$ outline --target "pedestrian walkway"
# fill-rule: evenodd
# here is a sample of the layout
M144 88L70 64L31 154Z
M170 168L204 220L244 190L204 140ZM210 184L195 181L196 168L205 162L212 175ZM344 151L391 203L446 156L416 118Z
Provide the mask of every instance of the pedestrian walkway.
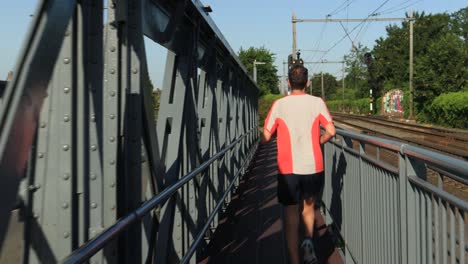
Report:
M277 202L277 186L276 141L266 144L260 145L248 172L244 177L232 201L223 216L207 250L207 255L200 263L267 263L272 264L289 262L288 254L282 226L282 205ZM339 252L332 243L331 236L319 238L314 238L319 259L321 263L342 263ZM317 221L317 226L322 226L324 222L321 215ZM326 227L318 232L322 235L326 232Z

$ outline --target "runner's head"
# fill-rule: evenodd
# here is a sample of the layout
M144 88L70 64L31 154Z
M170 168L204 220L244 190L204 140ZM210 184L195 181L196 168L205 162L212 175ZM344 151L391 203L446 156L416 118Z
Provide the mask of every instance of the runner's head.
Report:
M306 87L308 79L308 70L302 65L294 65L289 69L288 76L288 80L291 87L291 90L296 90L294 89L300 90L304 89Z

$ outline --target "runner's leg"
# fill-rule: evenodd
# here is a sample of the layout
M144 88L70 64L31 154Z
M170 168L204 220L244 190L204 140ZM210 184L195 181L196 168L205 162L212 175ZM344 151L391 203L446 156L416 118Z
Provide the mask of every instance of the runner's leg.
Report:
M312 238L313 236L313 230L315 218L315 202L314 198L306 198L303 203L303 207L302 216L305 227L306 236Z
M291 264L299 264L299 253L298 249L299 247L298 234L299 220L298 205L291 205L287 206L284 206L284 227L286 240L289 254L291 262Z

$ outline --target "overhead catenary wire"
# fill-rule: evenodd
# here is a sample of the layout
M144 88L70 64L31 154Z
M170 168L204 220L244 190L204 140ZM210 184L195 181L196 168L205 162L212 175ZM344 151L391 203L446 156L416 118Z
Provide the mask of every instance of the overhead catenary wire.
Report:
M339 13L349 7L349 5L355 0L348 0L344 2L342 3L344 4L342 4L333 11L328 14L327 13L327 17L329 17Z
M403 2L398 5L392 7L381 11L380 13L379 11L379 15L385 14L389 14L397 12L403 10L420 3L423 0L417 0L413 2L409 1L407 1Z
M361 25L365 22L367 22L367 18L368 20L371 16L375 16L375 13L387 3L390 1L388 0L386 0L381 4L364 19L364 20L354 27L347 33L350 34L355 30ZM344 36L328 49L326 53L325 52L319 60L322 60L328 52L329 52L345 39L347 37L346 33Z
M313 47L314 50L319 50L321 42L321 40L325 31L327 24L328 23L323 23L321 31L319 36ZM313 55L307 55L309 56L305 59L308 60L314 60L316 53L311 54Z

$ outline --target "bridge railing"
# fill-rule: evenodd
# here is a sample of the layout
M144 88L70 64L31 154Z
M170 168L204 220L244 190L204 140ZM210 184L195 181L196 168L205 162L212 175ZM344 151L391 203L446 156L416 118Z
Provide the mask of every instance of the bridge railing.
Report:
M355 133L345 130L338 129L336 138L325 145L325 164L326 180L324 194L324 201L328 211L327 219L338 227L345 242L347 261L357 263L465 263L467 248L466 214L468 207L466 196L468 177L468 162L398 142Z
M235 141L188 174L184 176L174 184L165 189L160 193L146 202L136 210L130 214L118 220L115 224L108 228L99 235L76 250L68 257L62 263L81 263L89 259L98 251L103 249L106 244L122 235L124 231L134 224L142 220L142 219L158 206L162 204L174 195L185 185L190 181L195 180L195 177L203 173L212 164L216 161L224 158L226 154L241 143L246 140L248 135L256 131L251 129L251 131ZM210 227L212 222L223 206L225 206L225 201L234 190L235 185L240 176L245 172L255 152L256 148L254 146L242 162L242 165L230 181L229 185L217 203L214 209L209 216L206 222L198 232L193 242L190 246L180 263L188 263L195 252L201 241L205 238L206 234Z
M108 263L177 262L186 256L208 221L207 239L218 222L217 208L221 198L231 199L228 187L239 182L235 176L241 174L258 138L256 132L258 89L199 0L109 0L105 6L103 1L85 0L79 1L43 0L39 3L13 75L3 95L0 107L0 243L9 243L5 238L10 212L19 195L22 201L24 240L22 256L25 263L56 263L141 206L175 184L181 179L241 138L219 159L214 160L205 170L144 216L142 222L131 226L116 240L111 241L90 259L90 263ZM155 121L151 82L148 70L144 36L167 49L166 63L158 117ZM203 240L192 263L203 253Z

